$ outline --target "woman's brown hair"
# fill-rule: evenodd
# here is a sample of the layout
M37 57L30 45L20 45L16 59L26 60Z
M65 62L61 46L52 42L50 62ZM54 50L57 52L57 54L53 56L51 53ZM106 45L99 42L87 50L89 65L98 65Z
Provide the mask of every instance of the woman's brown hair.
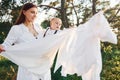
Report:
M24 22L25 20L25 15L23 14L23 10L27 11L28 10L31 8L36 7L37 9L37 6L35 4L31 3L26 3L26 5L25 3L21 9L19 16L16 21L15 24L16 25L18 25Z

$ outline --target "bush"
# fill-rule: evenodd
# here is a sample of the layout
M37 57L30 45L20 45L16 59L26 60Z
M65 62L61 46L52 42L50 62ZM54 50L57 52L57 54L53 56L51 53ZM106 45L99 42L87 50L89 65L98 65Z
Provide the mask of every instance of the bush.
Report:
M17 65L16 65L10 61L5 58L4 58L0 56L0 80L15 80L14 77L16 76L17 70Z

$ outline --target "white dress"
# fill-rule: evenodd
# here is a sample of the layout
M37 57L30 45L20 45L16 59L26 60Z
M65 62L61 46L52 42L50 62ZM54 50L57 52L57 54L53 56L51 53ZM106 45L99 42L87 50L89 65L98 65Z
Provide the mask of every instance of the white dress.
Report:
M1 54L2 55L12 61L18 65L26 68L27 70L39 75L43 74L50 70L52 64L56 53L59 51L58 54L57 61L55 69L56 71L62 64L62 72L61 72L63 76L66 76L66 74L72 74L77 73L77 74L82 76L83 80L100 80L100 74L102 67L101 52L100 41L105 41L117 44L117 39L116 35L112 30L110 27L110 26L103 14L103 12L100 12L96 14L89 20L84 24L76 28L66 29L57 34L53 35L50 35L43 38L43 37L38 39L34 41L30 41L30 42L17 45L7 48L6 51ZM46 78L48 79L42 79L45 80L50 80L50 78Z
M14 45L22 43L25 43L36 39L37 38L41 37L39 36L34 37L36 36L32 36L34 35L30 32L29 31L28 29L23 23L19 25L14 25L11 29L7 37L2 45L5 47L6 50L8 46L9 47L13 45L14 43ZM20 66L19 67L18 69L17 80L39 80L38 76L30 72L26 69ZM34 24L34 26L35 30L40 34L38 35L42 35L42 29L38 26L40 25ZM24 54L26 54L25 52ZM33 53L34 55L34 52Z

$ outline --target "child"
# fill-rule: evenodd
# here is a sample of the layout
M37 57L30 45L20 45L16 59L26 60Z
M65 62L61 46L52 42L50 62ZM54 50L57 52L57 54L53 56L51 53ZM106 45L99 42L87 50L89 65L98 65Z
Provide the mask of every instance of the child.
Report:
M43 35L43 37L47 36L48 35L55 34L59 32L62 24L62 22L60 18L52 18L50 21L50 27L47 28Z

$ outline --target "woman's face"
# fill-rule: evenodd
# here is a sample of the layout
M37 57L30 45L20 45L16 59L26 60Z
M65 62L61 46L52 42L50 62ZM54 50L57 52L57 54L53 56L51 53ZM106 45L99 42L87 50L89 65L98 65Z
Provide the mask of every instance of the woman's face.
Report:
M23 11L23 13L25 16L25 21L32 22L34 21L37 15L38 11L39 10L35 7L34 7L32 8L31 8L25 11Z

